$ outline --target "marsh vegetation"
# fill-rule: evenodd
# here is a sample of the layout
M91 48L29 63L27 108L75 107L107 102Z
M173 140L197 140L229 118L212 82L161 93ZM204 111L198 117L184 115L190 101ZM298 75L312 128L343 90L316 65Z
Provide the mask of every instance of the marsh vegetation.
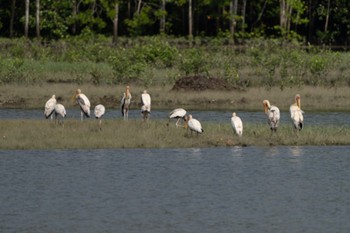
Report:
M193 134L183 128L175 127L175 122L166 120L157 120L149 121L145 123L140 120L130 120L126 122L122 120L113 120L109 119L104 121L100 132L97 120L87 120L83 122L73 119L65 120L64 127L49 120L4 120L0 121L0 148L5 149L85 149L108 148L161 148L194 147L237 146L248 146L252 145L259 146L292 145L350 145L350 126L336 126L326 125L322 127L316 126L308 126L300 132L296 133L289 124L281 126L276 134L272 135L268 126L264 124L252 123L248 123L244 125L244 132L241 138L235 135L229 123L202 122L204 133L199 135Z
M283 111L288 111L289 105L293 103L295 94L300 93L302 100L302 110L307 111L348 111L350 104L350 68L348 64L350 54L345 52L336 52L311 46L305 48L295 44L287 44L278 40L253 40L240 47L227 45L216 39L195 42L191 47L180 39L160 37L129 38L121 39L118 45L112 45L105 37L93 37L82 40L75 38L44 43L19 39L8 40L0 39L0 46L2 50L0 64L0 107L5 108L42 108L51 95L56 94L57 102L63 104L67 108L77 107L75 101L71 98L78 87L89 97L92 107L102 103L107 108L119 108L121 96L126 85L130 85L132 96L131 109L140 109L140 96L144 89L148 90L152 98L152 109L166 109L170 111L179 106L189 110L216 110L220 109L232 111L263 111L262 100L268 99ZM47 121L28 120L30 121L1 120L1 148L102 148L125 147L174 147L244 145L322 145L349 144L349 128L336 126L307 127L299 135L293 134L290 127L282 126L276 136L271 137L266 125L246 124L243 139L235 138L229 125L217 124L204 122L205 133L197 137L191 137L183 130L166 126L166 121L151 121L146 124L136 121L123 122L119 120L105 120L103 132L99 132L94 121L80 122L68 119L64 128ZM199 76L209 79L222 80L231 85L232 89L227 90L223 88L198 90L191 88L173 90L174 84L182 78Z

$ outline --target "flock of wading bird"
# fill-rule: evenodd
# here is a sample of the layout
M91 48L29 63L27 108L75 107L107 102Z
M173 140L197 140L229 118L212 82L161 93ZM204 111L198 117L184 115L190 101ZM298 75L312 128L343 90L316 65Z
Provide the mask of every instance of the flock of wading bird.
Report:
M199 134L204 132L200 122L192 117L192 115L187 115L186 109L178 108L170 112L169 117L171 119L177 119L176 126L180 126L191 130L191 134L195 132ZM66 116L66 111L64 106L58 103L54 94L46 103L44 113L46 118L49 118L58 120L58 117L65 118ZM280 111L278 107L270 104L269 100L263 100L264 110L272 133L276 132L280 121ZM290 113L294 128L297 132L303 129L303 112L301 109L301 101L300 96L298 93L295 97L295 102L290 107ZM80 89L77 89L75 95L72 97L75 99L81 110L81 120L82 122L84 117L90 117L90 102L86 95L82 93ZM120 107L124 120L128 120L128 114L132 98L129 86L126 86L126 90L122 95ZM141 95L141 105L142 103L141 112L143 121L147 120L151 111L151 98L145 89ZM234 133L241 137L243 134L243 124L241 119L234 111L231 118L231 123ZM94 109L94 115L99 121L99 129L102 130L102 118L105 112L105 107L101 104L97 104ZM184 121L184 125L179 124L180 119ZM61 123L63 124L63 119Z

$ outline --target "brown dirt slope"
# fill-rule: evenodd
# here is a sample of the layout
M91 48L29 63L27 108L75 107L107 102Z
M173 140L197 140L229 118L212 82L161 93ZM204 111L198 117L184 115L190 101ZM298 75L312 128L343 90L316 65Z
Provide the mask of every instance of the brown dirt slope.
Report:
M180 79L176 81L175 85L173 86L172 90L192 90L196 91L213 90L231 90L236 89L234 86L225 80L220 78L207 77L203 76L188 76Z

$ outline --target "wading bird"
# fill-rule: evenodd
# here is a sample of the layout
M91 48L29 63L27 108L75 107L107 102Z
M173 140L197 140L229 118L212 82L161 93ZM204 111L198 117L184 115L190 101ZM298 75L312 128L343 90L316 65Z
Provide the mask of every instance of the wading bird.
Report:
M197 135L204 132L204 130L202 128L201 124L198 120L193 118L192 115L189 115L187 123L188 127L191 131L191 136L193 131L197 133Z
M290 106L290 112L292 121L295 129L299 131L301 131L303 128L303 113L304 113L301 109L301 101L300 96L298 93L295 97L295 103Z
M81 111L81 121L83 121L83 117L84 115L89 118L90 116L90 102L88 98L83 93L82 94L80 89L77 89L76 91L75 98L80 107Z
M177 119L176 124L177 127L182 125L179 125L179 122L182 118L185 123L186 121L186 115L187 113L185 109L181 108L176 108L178 109L175 109L171 112L169 114L169 118L172 119Z
M145 121L149 118L149 115L151 111L151 98L149 94L148 94L146 90L145 89L141 95L141 102L142 104L141 111L144 122Z
M102 118L105 113L105 107L103 105L99 104L100 105L95 106L94 110L94 114L97 120L98 118L99 120L99 129L102 130Z
M53 118L53 114L55 110L55 107L57 103L55 96L56 95L52 95L52 97L46 102L45 107L44 114L46 118L46 119L50 117L51 117L51 121Z
M234 131L237 135L241 137L243 133L243 124L241 118L239 116L238 117L234 111L232 114L231 120L231 124Z
M56 104L55 109L55 118L58 122L59 123L60 123L58 119L59 115L60 116L62 125L64 126L64 124L63 120L66 116L66 112L65 107L61 104Z
M268 119L268 123L270 127L272 133L277 131L278 125L279 127L280 116L280 112L279 108L273 105L270 105L270 103L268 100L264 100L263 103L265 114L266 114Z
M126 86L126 90L123 94L123 96L121 100L121 109L122 115L124 118L124 120L128 120L128 114L131 101L132 95L131 97L130 87L128 86Z

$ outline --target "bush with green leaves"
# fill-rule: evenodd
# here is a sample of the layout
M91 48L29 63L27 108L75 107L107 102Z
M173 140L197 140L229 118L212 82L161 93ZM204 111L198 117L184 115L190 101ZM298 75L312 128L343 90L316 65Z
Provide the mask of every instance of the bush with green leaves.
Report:
M2 84L19 83L23 82L25 78L24 73L24 65L23 67L24 62L23 60L16 58L14 59L1 59L0 62L0 83Z

